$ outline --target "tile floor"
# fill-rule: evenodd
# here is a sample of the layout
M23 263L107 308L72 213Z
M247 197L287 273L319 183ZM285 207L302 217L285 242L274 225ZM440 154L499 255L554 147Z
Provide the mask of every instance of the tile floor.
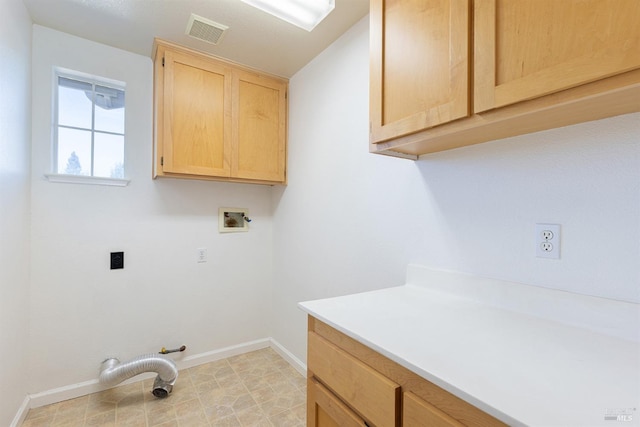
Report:
M304 427L306 418L306 380L273 350L268 348L217 361L180 371L172 393L166 399L157 399L151 393L152 379L122 386L86 396L30 410L22 427L134 426L139 427L190 427L209 426Z

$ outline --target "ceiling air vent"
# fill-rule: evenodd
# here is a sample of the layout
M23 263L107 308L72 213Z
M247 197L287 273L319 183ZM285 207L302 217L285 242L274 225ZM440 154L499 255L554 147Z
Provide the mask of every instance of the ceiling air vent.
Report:
M225 32L229 27L215 22L199 16L192 13L187 26L186 34L197 39L213 44L218 44L221 40Z

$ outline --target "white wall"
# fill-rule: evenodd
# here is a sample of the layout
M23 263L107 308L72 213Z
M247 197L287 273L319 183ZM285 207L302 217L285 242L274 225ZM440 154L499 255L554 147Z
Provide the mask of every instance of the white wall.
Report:
M274 189L274 323L273 336L301 359L305 361L305 345L306 317L296 306L296 302L403 284L407 263L424 239L427 225L434 220L427 217L427 201L423 196L424 184L416 164L407 160L368 154L368 18L364 18L337 41L292 78L290 82L289 111L289 185L284 189Z
M109 355L124 360L142 354L185 344L188 350L177 357L193 355L268 337L272 267L271 250L272 229L270 188L265 186L151 178L152 152L152 64L150 59L34 25L33 41L32 264L30 358L29 392L40 392L96 378L101 361ZM132 180L128 188L50 183L42 175L51 171L51 109L52 75L54 65L126 82L126 122L125 175ZM249 233L218 234L217 209L225 206L248 208L253 221ZM109 266L110 251L125 251L125 269L110 271ZM208 247L208 263L196 263L196 248Z
M290 80L289 183L287 189L274 189L274 241L275 261L273 337L304 361L306 318L296 307L296 302L402 284L407 263L413 263L640 303L640 113L493 142L427 156L416 162L368 154L368 17L364 19ZM547 260L534 258L534 225L537 221L562 224L562 260Z
M640 114L636 113L494 142L426 157L416 164L422 175L425 195L430 200L429 211L441 214L440 220L428 228L429 239L417 260L429 265L492 277L620 300L640 302L640 164ZM538 223L561 223L561 260L551 260L534 257L534 224Z
M0 92L3 100L0 104L0 347L2 351L0 367L0 425L9 426L27 394L27 385L25 379L27 375L28 294L29 288L29 214L30 114L31 20L22 2L17 0L0 0L0 56L4 60L0 70Z

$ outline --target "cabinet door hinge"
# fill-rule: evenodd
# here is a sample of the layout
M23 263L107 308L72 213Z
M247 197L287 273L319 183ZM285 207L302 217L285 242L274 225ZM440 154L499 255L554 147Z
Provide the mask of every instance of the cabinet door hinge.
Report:
M161 166L163 166L163 157L161 157L160 162Z

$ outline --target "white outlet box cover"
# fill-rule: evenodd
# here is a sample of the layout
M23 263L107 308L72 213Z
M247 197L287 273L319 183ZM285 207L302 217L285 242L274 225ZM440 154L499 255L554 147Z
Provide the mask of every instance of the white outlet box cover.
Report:
M535 234L536 256L540 258L556 259L560 258L560 224L535 224ZM550 234L551 238L547 238Z
M203 263L207 262L207 249L205 248L198 248L197 251L197 262L199 263Z

